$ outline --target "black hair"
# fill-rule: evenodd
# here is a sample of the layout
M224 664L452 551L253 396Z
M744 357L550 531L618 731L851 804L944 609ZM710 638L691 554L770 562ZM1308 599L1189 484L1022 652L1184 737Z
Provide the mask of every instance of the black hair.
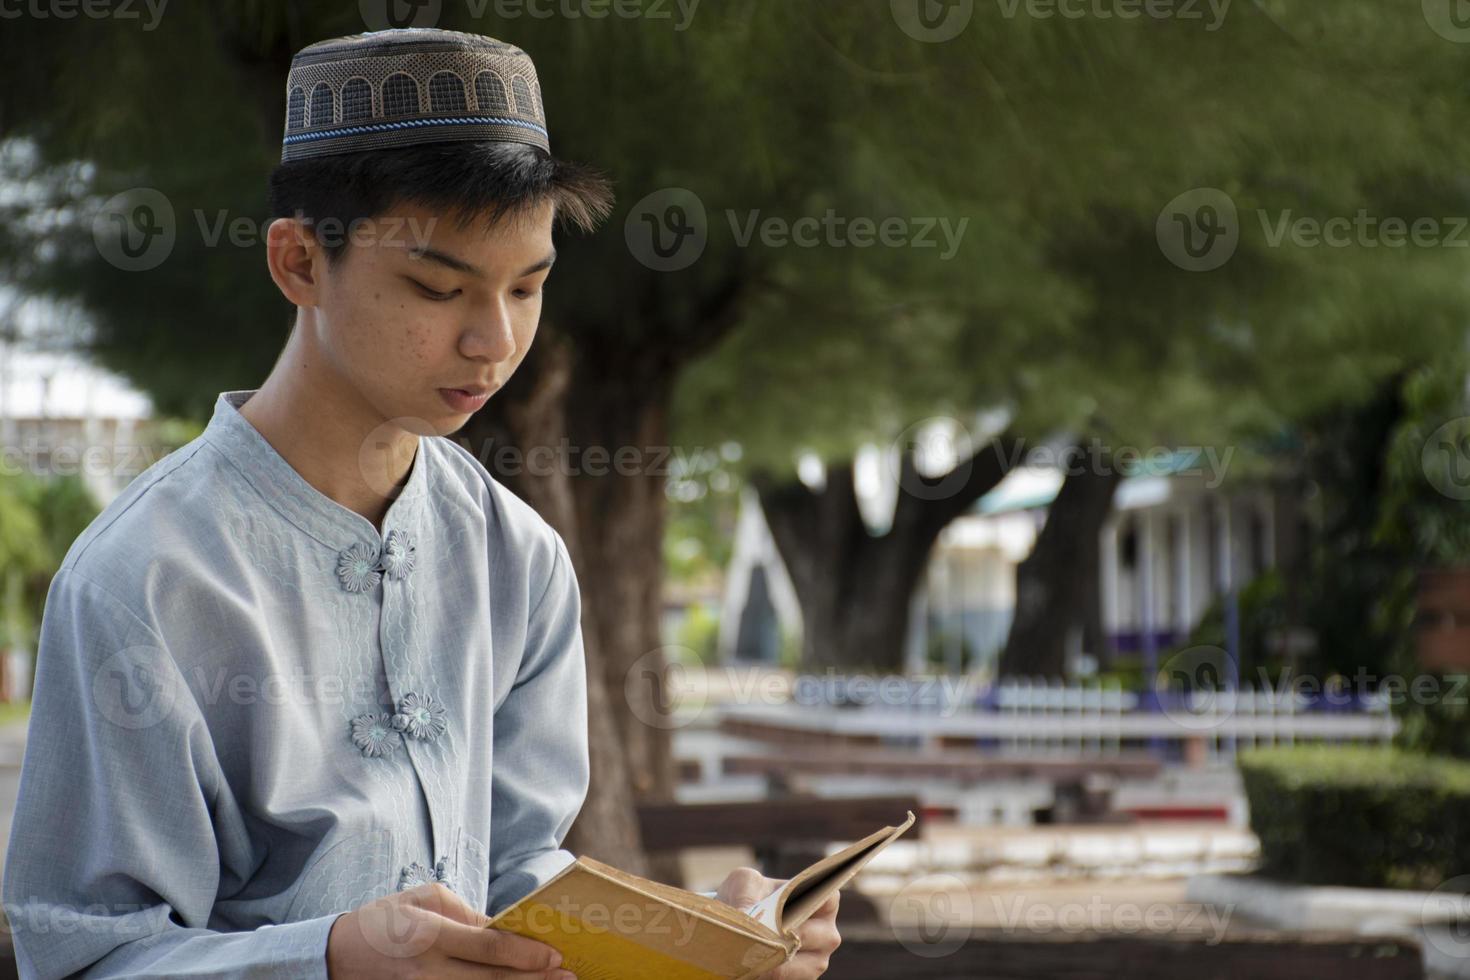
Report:
M449 213L463 229L478 218L487 229L505 218L514 223L550 200L559 226L591 232L612 211L613 195L610 182L600 173L583 165L559 160L527 143L454 141L302 159L276 165L269 177L269 202L272 218L299 218L314 229L330 219L338 229L352 229L358 222L387 215L395 205L410 203ZM319 236L330 264L339 261L350 235Z

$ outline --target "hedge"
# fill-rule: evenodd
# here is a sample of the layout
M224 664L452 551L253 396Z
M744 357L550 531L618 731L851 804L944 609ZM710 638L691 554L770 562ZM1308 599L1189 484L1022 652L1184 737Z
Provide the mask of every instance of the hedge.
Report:
M1253 830L1261 842L1263 875L1282 880L1319 885L1432 889L1453 878L1470 873L1470 762L1407 752L1400 749L1314 746L1243 751L1239 760Z

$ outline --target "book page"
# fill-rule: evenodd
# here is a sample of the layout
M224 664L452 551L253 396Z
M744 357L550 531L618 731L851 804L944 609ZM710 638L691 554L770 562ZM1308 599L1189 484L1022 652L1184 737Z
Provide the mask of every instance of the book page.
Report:
M788 883L746 910L747 914L779 934L797 928L819 908L831 894L852 878L873 857L905 832L916 820L912 811L907 811L907 818L901 825L887 827L815 863L792 878Z

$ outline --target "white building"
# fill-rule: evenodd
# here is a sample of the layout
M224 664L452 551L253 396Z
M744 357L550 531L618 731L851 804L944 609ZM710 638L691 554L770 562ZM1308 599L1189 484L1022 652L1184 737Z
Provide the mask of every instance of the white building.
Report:
M1296 539L1292 503L1264 486L1232 485L1228 491L1196 455L1179 454L1162 465L1123 479L1116 492L1113 511L1101 531L1099 571L1103 626L1110 649L1088 652L1091 662L1143 651L1150 642L1161 651L1187 637L1216 598L1232 586L1242 586L1277 563L1279 553ZM1004 647L1016 602L1016 568L1032 550L1049 506L1064 482L1059 469L1024 466L1013 470L1004 481L940 534L924 580L915 596L905 659L911 671L921 671L932 650L953 671L991 667ZM743 504L722 614L721 657L734 654L734 626L743 611L753 568L761 567L782 629L800 630L800 609L753 493ZM890 489L876 494L891 501Z
M105 506L140 472L157 459L162 450L153 444L148 423L153 414L150 400L118 377L72 354L33 352L0 341L0 455L0 464L8 473L22 470L38 475L80 475L100 506Z

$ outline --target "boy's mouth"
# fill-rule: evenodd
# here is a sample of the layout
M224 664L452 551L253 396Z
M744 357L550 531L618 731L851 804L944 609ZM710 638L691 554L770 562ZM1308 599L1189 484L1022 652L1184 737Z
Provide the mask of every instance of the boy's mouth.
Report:
M487 388L471 389L449 388L438 388L441 397L454 411L462 413L472 413L482 407L489 397L492 390Z

